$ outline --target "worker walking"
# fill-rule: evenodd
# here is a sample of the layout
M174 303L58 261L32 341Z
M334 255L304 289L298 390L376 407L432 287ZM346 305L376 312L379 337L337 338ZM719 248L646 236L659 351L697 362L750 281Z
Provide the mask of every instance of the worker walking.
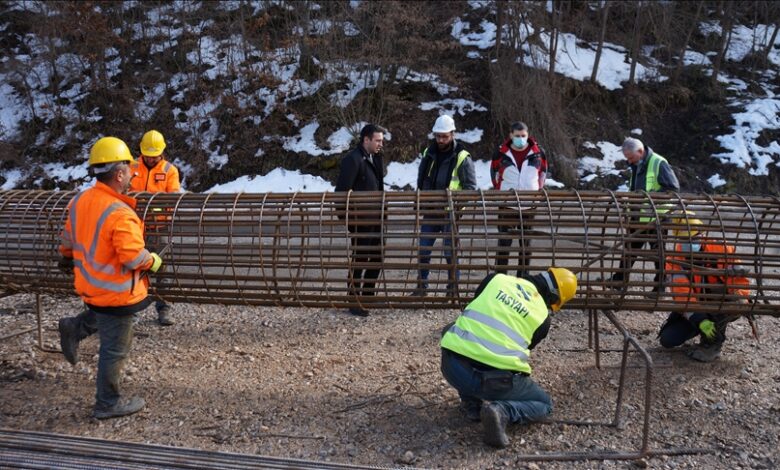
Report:
M164 152L166 145L163 135L158 130L150 130L144 134L140 143L141 155L137 161L131 165L131 170L136 173L136 177L131 180L131 192L156 192L175 193L180 192L180 181L178 169L173 164L166 160ZM171 312L171 306L162 300L157 300L155 306L158 316L158 323L163 326L168 326L174 323ZM161 250L165 240L164 228L165 224L155 224L151 230L147 230L147 239L151 241ZM155 215L157 219L165 220L167 216L163 215Z
M442 357L441 369L446 380L457 390L468 418L475 421L482 421L484 441L491 446L506 447L509 441L505 431L508 423L525 424L542 420L552 412L552 402L548 394L531 379L530 353L533 348L546 337L551 323L548 308L557 311L576 294L577 278L569 269L550 267L545 273L519 278L503 274L491 274L482 281L476 292L475 297L455 322L445 327L441 341Z
M622 151L629 164L630 172L629 191L663 192L668 191L679 191L680 187L677 177L666 159L645 146L639 139L627 137L622 144ZM632 223L638 222L644 226L630 233L625 244L625 249L629 252L640 250L647 242L652 250L658 249L657 236L654 212L663 213L666 209L662 207L654 211L648 206L643 208L641 213L633 218ZM637 255L627 255L621 261L618 272L612 274L611 281L622 284L624 289L629 278L627 272L637 259ZM657 272L654 280L656 284L654 291L660 291L661 287L659 273L662 259L655 259L654 264Z
M477 189L475 170L471 155L455 138L455 124L452 116L442 115L436 120L432 130L435 140L423 150L418 171L417 190L448 190L452 191ZM452 214L449 208L443 208L437 213L423 213L422 234L419 243L419 262L426 265L430 263L431 248L435 242L437 233L443 238L445 248L444 255L448 264L453 265L452 247L452 232L457 214ZM419 270L417 286L412 295L417 296L427 296L429 272L427 267ZM459 274L456 266L448 270L448 294L453 296Z
M748 302L750 282L739 268L740 260L734 257L735 248L721 240L715 241L707 239L701 229L702 221L695 218L676 218L673 223L687 226L673 231L673 235L682 241L675 246L675 254L668 256L665 267L674 302L687 305L695 304L702 297L726 297L735 302ZM697 336L701 337L698 346L688 352L688 357L701 362L711 362L720 357L722 346L725 341L727 324L739 318L734 315L723 315L704 313L672 312L659 331L660 344L666 348L676 347Z
M59 268L73 271L75 291L80 295L86 305L86 310L75 317L62 318L59 322L60 342L64 356L72 364L78 363L78 345L82 339L96 332L100 338L94 417L101 419L123 416L137 412L146 405L141 397L123 398L120 394L120 372L132 344L134 315L149 306L147 271L157 272L162 264L161 258L145 248L142 222L135 212L136 199L126 195L133 175L131 168L133 158L126 144L116 137L105 137L98 140L91 149L89 160L90 173L98 179L94 186L78 194L70 201L65 226L61 234L60 252L62 256Z

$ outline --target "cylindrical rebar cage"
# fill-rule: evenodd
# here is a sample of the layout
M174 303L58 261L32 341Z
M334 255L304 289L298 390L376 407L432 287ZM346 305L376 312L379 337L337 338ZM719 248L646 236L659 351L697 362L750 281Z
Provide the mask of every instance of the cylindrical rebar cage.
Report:
M171 302L322 307L424 308L452 308L468 302L480 281L489 273L504 270L512 274L541 271L552 265L570 268L579 276L578 295L566 307L576 309L590 309L778 314L780 297L780 201L773 197L716 196L668 193L627 193L563 190L533 192L475 191L225 194L137 194L137 213L145 221L147 245L159 251L166 246L163 269L153 276L153 294ZM73 192L0 191L0 289L7 293L24 292L73 295L73 276L57 270L59 237ZM686 276L697 294L682 297L673 287L674 276ZM376 283L355 280L373 270L380 270ZM688 244L715 246L711 251L688 251ZM746 277L739 294L729 281ZM431 271L425 281L420 270Z

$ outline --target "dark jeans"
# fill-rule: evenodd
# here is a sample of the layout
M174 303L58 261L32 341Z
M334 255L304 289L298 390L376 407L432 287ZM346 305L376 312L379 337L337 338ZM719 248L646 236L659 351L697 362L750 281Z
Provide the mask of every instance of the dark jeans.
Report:
M649 240L657 235L657 230L653 229L635 231L628 235L624 248L628 251L634 251L642 249L646 243L650 249L658 251L658 243L657 239ZM633 265L637 259L636 255L627 254L621 261L618 272L612 275L612 281L619 281L628 280L629 276L628 270L632 269ZM654 259L653 263L656 271L653 282L658 283L660 279L660 275L661 259ZM630 240L635 237L640 238L636 240Z
M452 244L451 231L451 224L445 224L443 225L422 225L421 229L422 235L420 239L419 260L421 264L430 264L431 255L431 248L434 244L436 240L437 236L425 236L429 234L442 234L443 241L445 246L444 255L447 263L452 264L453 260L452 251L450 248ZM429 274L429 269L424 268L419 270L419 274L418 278L423 281L427 281ZM448 279L453 282L453 273L451 269L448 272ZM455 270L454 280L459 279L460 270Z
M348 282L349 294L354 295L371 296L375 294L375 283L379 276L381 270L378 265L383 261L381 243L381 226L351 226L350 231L353 235L351 239L353 268ZM368 263L376 264L377 266L369 268L364 266L360 266Z
M528 272L530 261L530 239L523 237L517 237L518 243L520 248L519 253L517 276L521 277ZM499 248L496 257L496 272L506 274L508 270L498 268L498 266L506 266L509 264L510 252L507 248L512 246L514 238L499 238L498 243ZM513 226L498 225L498 230L500 235L505 236L511 230L522 230L521 225ZM505 220L507 218L501 217Z
M100 314L87 309L75 317L77 322L79 340L98 332L100 340L100 344L96 385L96 409L109 409L118 402L120 395L119 391L120 375L123 365L132 345L134 314L126 315Z
M442 349L442 360L441 369L445 378L458 392L461 399L467 407L479 406L484 399L500 405L509 417L510 422L522 424L539 421L551 414L553 408L551 399L545 391L528 376L521 374L514 374L511 389L498 393L483 392L479 371L446 349Z
M665 348L671 348L679 346L691 339L701 334L699 327L700 322L708 319L716 323L716 335L714 339L708 342L711 344L722 344L726 338L726 329L729 322L733 321L732 317L728 317L697 313L692 315L690 319L686 319L682 314L674 312L668 316L666 321L662 326L658 335L660 344Z

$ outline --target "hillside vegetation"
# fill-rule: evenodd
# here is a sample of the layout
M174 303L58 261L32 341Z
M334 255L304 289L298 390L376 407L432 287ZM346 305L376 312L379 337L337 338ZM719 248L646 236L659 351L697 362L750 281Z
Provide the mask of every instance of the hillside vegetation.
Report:
M335 180L336 163L362 122L378 122L391 130L385 160L413 165L437 115L453 113L462 139L477 159L488 159L514 120L525 120L551 157L553 179L567 187L620 189L625 164L616 145L633 132L677 167L684 191L762 193L777 194L780 156L778 80L780 7L777 2L692 1L688 2L462 1L436 2L276 1L75 2L0 1L1 64L0 181L2 188L77 188L89 181L84 164L89 147L101 135L116 135L136 149L142 133L154 127L166 136L170 158L181 168L187 190L202 191L247 175L264 175L279 167Z

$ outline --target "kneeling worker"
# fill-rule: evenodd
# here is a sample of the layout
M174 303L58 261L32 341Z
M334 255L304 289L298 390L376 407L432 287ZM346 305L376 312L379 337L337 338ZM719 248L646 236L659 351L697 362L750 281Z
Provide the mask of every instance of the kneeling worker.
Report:
M552 402L548 394L531 379L530 352L548 333L550 324L549 308L556 312L576 294L577 278L569 269L550 267L547 272L521 278L500 274L491 274L484 279L476 291L475 297L455 322L445 327L441 341L442 355L442 371L445 378L458 392L468 417L475 421L482 421L485 443L502 448L509 444L505 426L510 423L523 424L542 420L552 412Z

